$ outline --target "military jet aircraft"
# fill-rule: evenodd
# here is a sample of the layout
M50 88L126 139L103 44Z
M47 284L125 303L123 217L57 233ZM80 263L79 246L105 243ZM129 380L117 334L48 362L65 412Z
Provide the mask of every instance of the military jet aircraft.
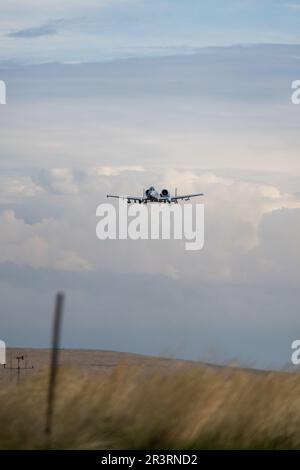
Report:
M187 201L194 197L200 196L204 196L204 193L199 193L183 195L177 196L177 190L175 190L175 194L173 197L167 189L162 189L161 192L157 191L153 186L151 186L143 192L145 194L141 197L137 196L123 195L125 196L107 194L107 198L115 198L127 200L128 203L134 202L135 203L146 203L150 202L167 203L178 203L179 200L183 200Z

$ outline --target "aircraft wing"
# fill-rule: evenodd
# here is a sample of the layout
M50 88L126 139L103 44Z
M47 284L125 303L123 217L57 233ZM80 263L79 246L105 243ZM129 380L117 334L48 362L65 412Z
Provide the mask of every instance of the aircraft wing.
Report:
M182 200L189 200L191 198L199 196L204 196L204 194L202 193L196 193L192 194L176 196L171 197L171 201Z
M138 196L134 196L116 195L109 195L108 193L107 198L112 198L123 199L129 201L139 202L143 202L146 198Z

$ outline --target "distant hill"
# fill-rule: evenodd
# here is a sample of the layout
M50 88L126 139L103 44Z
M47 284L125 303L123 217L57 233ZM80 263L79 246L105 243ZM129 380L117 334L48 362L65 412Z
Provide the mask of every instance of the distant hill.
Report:
M60 365L77 367L88 370L101 372L109 370L119 365L124 363L132 365L140 365L144 367L166 369L191 366L198 363L195 361L162 357L148 356L130 353L105 350L87 349L60 349L59 360ZM30 374L37 372L40 368L50 364L51 353L51 349L23 348L8 348L6 356L7 363L6 370L0 369L0 375L7 374L8 371L17 368L18 362L17 357L24 357L24 359L19 361L20 368L24 368L23 373Z

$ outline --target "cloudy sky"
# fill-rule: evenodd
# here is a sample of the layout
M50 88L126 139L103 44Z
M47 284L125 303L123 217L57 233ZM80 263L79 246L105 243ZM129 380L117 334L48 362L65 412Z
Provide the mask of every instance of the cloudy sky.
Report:
M191 53L199 47L259 43L298 44L300 39L299 21L300 5L298 0L213 0L207 1L189 0L11 0L0 0L1 14L0 22L1 34L1 57L3 61L24 63L56 61L75 62L93 62L118 58L152 56L183 53Z
M46 347L49 343L49 328L54 295L57 289L64 289L67 295L63 346L108 349L182 357L225 363L234 360L242 364L260 367L279 367L289 362L291 341L300 337L299 301L300 261L299 245L300 213L299 107L291 103L291 82L300 78L300 2L230 0L209 2L165 0L72 0L36 2L32 0L0 0L1 12L0 78L7 84L7 104L0 107L0 251L1 338L9 345ZM186 252L181 241L98 241L95 234L97 205L105 201L108 192L141 194L143 188L152 185L182 192L201 191L205 193L205 246L201 252Z

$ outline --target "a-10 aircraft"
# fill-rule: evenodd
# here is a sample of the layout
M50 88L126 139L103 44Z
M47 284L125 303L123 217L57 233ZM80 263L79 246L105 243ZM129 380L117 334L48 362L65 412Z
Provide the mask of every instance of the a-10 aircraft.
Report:
M167 203L178 203L179 200L183 200L187 201L194 197L200 196L204 196L204 193L199 193L183 195L177 196L177 189L173 197L167 189L164 189L160 192L156 190L153 186L152 186L145 190L142 197L137 196L133 196L127 195L129 196L112 195L108 194L107 197L110 198L115 198L127 200L128 203L134 202L135 203L146 203L150 202Z

